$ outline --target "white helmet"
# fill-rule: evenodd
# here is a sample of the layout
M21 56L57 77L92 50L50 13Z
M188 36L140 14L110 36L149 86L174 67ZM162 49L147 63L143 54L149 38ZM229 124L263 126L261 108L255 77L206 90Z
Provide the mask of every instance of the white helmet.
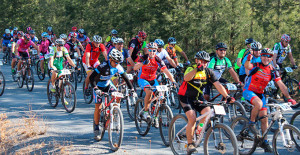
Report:
M63 39L59 38L60 39L56 39L55 44L58 45L64 45L65 43L65 41Z
M61 34L60 37L62 39L67 39L67 35L65 34Z
M9 29L5 29L5 33L10 33L10 30Z
M114 48L115 49L112 49L109 55L109 58L116 61L121 62L123 61L123 54L121 52Z
M102 37L98 35L94 35L93 37L93 41L97 43L101 43L102 41Z

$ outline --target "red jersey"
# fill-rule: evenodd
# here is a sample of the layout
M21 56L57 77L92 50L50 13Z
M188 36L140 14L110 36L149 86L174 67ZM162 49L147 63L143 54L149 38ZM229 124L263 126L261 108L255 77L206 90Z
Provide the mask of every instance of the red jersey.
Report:
M149 64L145 65L144 64L140 70L138 77L142 79L144 79L148 81L152 81L152 80L156 79L156 72L159 66L161 69L162 70L166 69L166 65L165 65L164 61L162 61L156 54L155 57L151 59L152 58L149 58L150 62ZM142 56L141 59L138 61L141 63L143 63L144 59Z
M83 57L82 60L83 63L86 63L86 53L90 53L90 65L92 66L97 62L99 57L101 53L102 52L106 52L105 46L102 44L101 43L99 47L95 47L93 43L88 43L90 44L87 44L85 52Z

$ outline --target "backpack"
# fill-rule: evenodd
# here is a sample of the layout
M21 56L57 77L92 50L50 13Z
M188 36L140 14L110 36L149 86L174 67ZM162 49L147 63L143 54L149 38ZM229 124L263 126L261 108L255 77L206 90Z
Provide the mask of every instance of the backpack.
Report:
M257 66L248 76L249 77L253 75L260 69L259 65L263 63L257 63L256 62ZM276 70L273 70L275 69L271 66L273 65L269 65L269 67L271 70L271 76L274 72L276 72ZM274 80L276 78L272 76L271 77L271 80ZM278 76L279 76L279 75L278 74Z
M216 70L217 70L216 66L217 62L216 54L215 53L211 53L209 54L211 59L210 60L214 59L215 61L214 67L212 67ZM228 64L225 58L227 57L224 57L225 61L225 66L227 69Z

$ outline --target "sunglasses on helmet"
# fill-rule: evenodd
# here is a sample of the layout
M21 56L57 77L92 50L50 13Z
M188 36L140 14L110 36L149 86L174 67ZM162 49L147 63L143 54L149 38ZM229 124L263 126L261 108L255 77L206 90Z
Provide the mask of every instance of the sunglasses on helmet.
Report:
M266 57L270 58L274 55L266 54L261 54L262 57Z

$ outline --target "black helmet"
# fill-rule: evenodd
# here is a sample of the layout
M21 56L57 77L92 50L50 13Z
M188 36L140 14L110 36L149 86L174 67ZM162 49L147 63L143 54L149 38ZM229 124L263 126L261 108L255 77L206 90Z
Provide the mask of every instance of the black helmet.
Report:
M245 40L245 45L251 44L252 43L256 41L252 38L249 38Z
M225 43L221 42L222 43L218 43L216 46L216 49L222 48L227 49L227 45Z
M210 57L208 53L204 51L201 51L197 52L197 53L194 57L194 59L198 59L208 61L209 62L210 61Z

